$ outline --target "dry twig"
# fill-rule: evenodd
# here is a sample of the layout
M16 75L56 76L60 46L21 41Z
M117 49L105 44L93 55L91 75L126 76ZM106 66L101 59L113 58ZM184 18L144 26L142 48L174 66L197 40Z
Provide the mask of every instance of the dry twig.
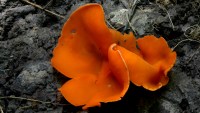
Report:
M165 7L160 5L161 4L156 3L156 5L157 5L167 13L169 19L173 30L175 29L175 28L170 15L166 8ZM152 4L153 4L153 3L148 0L149 3Z
M129 17L127 13L126 16L126 17L129 25L131 29L134 33L136 36L137 32L136 33L135 29L131 24L130 20L129 22Z
M200 40L200 26L197 24L190 26L186 29L184 33L185 37L195 39Z
M107 20L106 19L106 23L113 29L115 29L115 27L113 27L111 23Z
M50 0L43 8L45 8L49 6L53 1L54 0Z
M130 22L132 19L134 15L136 10L135 11L137 4L138 0L134 0L134 1L131 6L131 8L130 15L131 13L130 17L128 16L129 17L128 20L128 21L123 30L124 33L129 26L130 26Z
M8 96L3 96L5 97L0 97L0 101L2 99L12 99L25 100L35 102L46 104L60 105L62 106L67 105L69 104L63 104L50 102L43 101L34 99L26 98L22 97Z
M31 2L27 0L20 0L27 3L28 4L40 9L45 11L46 12L50 14L58 17L64 19L64 16L58 14L46 9L41 6Z
M167 13L169 20L171 24L173 31L175 28L170 15L166 8L158 4L155 5L157 5Z
M4 113L3 110L2 106L0 104L0 112L3 113Z
M191 41L195 42L200 43L200 41L191 39L186 39L179 41L172 49L173 52L180 44L184 42Z

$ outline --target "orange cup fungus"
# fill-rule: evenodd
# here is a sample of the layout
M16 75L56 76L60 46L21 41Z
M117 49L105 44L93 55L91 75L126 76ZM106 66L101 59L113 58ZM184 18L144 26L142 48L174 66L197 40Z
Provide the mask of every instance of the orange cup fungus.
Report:
M124 96L128 89L130 81L137 86L142 86L146 89L154 91L167 84L169 80L167 74L174 64L176 59L176 53L171 50L164 38L157 38L152 35L143 37L136 40L132 33L122 35L121 33L115 30L108 28L105 22L103 8L98 4L87 4L77 9L70 17L64 25L57 45L53 51L53 57L51 60L53 67L67 77L72 79L68 81L58 90L61 92L65 99L75 106L83 106L83 110L89 107L100 106L100 102L111 102L120 100Z

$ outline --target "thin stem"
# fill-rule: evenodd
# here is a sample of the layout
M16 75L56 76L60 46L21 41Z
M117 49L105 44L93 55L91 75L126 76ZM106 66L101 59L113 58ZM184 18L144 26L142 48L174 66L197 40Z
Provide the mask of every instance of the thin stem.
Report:
M27 0L20 0L27 3L35 7L45 11L46 12L50 14L58 17L64 19L64 16L58 14L46 9L41 6L31 2Z
M191 41L195 42L200 43L200 41L195 40L191 39L185 39L180 41L172 48L173 52L176 48L177 47L182 43L184 42Z
M3 96L5 97L0 97L0 101L2 99L12 99L25 100L35 102L46 104L50 104L61 105L68 105L66 104L62 104L50 102L43 101L34 99L26 98L22 97L8 96Z

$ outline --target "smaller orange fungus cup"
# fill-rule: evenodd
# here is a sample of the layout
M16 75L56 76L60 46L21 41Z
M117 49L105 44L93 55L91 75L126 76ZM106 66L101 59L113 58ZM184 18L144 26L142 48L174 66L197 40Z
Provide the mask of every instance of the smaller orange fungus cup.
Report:
M87 109L88 107L99 106L101 102L111 102L120 100L124 96L128 89L130 81L138 86L142 86L147 89L153 91L158 89L167 84L168 82L167 72L173 67L176 59L176 53L171 51L164 38L157 38L154 36L146 36L137 40L135 38L132 33L122 35L120 32L108 28L105 22L103 8L98 4L87 4L77 9L70 17L64 25L57 45L53 51L53 57L51 60L52 66L67 77L71 78L71 80L67 81L59 90L66 100L67 100L72 104L76 106L83 106L83 109ZM136 43L138 44L139 49L137 48Z
M164 86L168 83L169 79L167 75L168 71L172 68L175 62L176 58L176 53L171 51L163 37L157 39L154 35L150 35L145 37L137 39L138 46L140 50L140 55L130 51L125 48L116 45L116 50L120 51L124 60L125 60L126 64L128 68L130 78L131 82L135 84L137 86L142 86L146 89L151 90L149 91L154 91Z

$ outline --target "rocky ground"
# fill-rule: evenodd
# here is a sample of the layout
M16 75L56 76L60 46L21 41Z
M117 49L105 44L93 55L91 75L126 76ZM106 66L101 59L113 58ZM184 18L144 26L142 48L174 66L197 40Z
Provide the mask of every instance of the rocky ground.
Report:
M65 16L63 17L55 16L28 3L23 0L0 0L0 113L112 113L185 113L200 113L200 41L200 0L137 0L137 2L134 0L31 0L32 3L37 4L57 14ZM67 79L51 67L50 60L52 56L52 51L56 44L63 25L69 16L71 12L75 10L78 6L91 2L89 3L99 2L104 8L107 22L110 27L113 27L121 32L125 32L134 31L135 36L140 37L149 34L153 34L157 36L163 36L168 42L171 48L173 48L177 53L177 60L175 66L169 73L170 81L168 85L154 92L151 92L133 85L130 86L129 90L125 96L121 101L104 104L100 107L91 108L87 111L82 111L80 107L74 107L67 102L57 90ZM136 6L134 10L132 8Z

